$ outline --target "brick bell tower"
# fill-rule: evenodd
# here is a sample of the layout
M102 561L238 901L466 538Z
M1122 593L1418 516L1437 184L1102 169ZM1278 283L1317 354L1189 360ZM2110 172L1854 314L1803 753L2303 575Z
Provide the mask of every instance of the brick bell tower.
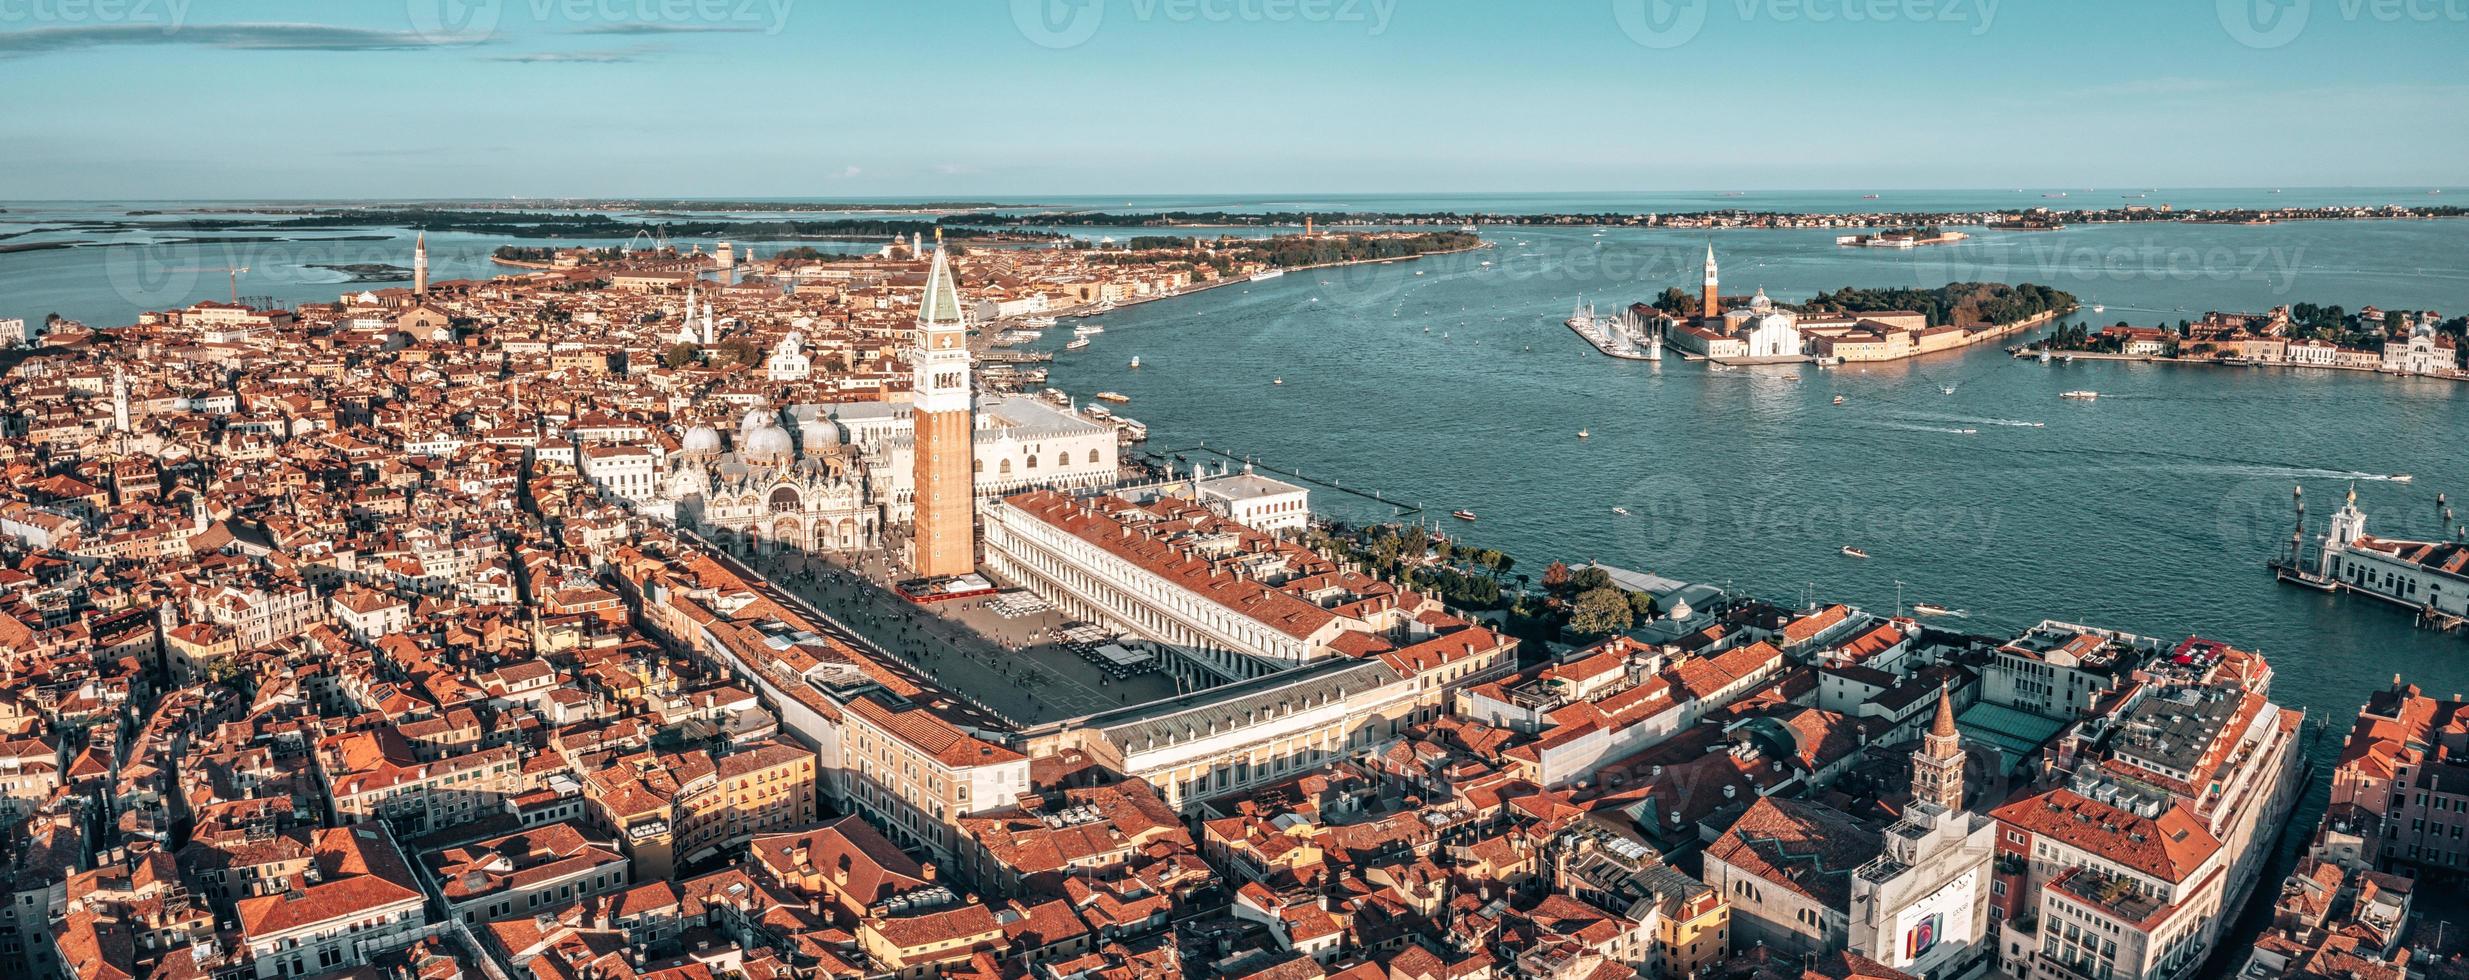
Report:
M1720 316L1718 293L1718 279L1716 258L1710 242L1707 247L1704 269L1701 316L1704 320L1714 320Z
M951 577L974 572L973 410L966 318L939 234L917 324L917 344L913 351L914 513L909 562L914 572L924 577Z

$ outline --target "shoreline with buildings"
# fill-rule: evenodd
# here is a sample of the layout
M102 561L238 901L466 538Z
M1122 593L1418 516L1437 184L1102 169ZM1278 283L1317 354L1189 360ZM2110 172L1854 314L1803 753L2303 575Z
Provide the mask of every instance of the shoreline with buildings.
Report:
M2462 336L2469 331L2469 318L2444 319L2434 311L2382 311L2370 305L2352 316L2339 309L2302 305L2277 307L2263 314L2212 311L2173 330L2165 327L2136 327L2122 322L2093 332L2088 329L2008 349L2017 358L2129 361L2162 364L2338 370L2398 377L2469 381L2469 369L2462 365Z

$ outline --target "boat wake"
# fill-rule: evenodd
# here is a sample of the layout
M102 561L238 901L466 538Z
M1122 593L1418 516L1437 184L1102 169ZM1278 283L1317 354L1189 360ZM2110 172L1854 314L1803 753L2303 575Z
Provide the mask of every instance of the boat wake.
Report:
M1932 426L1907 423L1880 422L1871 424L1875 427L1912 432L1969 435L1977 435L1979 430L1972 427Z
M2006 427L2029 428L2045 428L2045 423L2037 421L1989 418L1978 418L1921 414L1906 414L1901 417L1933 421L1952 423L1968 426L1988 425Z

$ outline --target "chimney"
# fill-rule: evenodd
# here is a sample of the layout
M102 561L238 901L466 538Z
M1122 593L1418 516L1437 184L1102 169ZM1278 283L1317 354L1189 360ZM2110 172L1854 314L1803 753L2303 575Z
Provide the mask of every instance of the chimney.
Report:
M937 881L937 870L935 864L931 862L922 862L920 876L923 881L932 882Z

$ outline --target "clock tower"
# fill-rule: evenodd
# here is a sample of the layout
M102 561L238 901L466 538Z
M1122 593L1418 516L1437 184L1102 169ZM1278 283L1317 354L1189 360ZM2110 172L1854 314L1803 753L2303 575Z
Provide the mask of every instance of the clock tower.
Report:
M951 577L974 572L973 410L966 320L945 250L937 243L922 300L913 352L914 518L910 549L910 567L922 577Z

